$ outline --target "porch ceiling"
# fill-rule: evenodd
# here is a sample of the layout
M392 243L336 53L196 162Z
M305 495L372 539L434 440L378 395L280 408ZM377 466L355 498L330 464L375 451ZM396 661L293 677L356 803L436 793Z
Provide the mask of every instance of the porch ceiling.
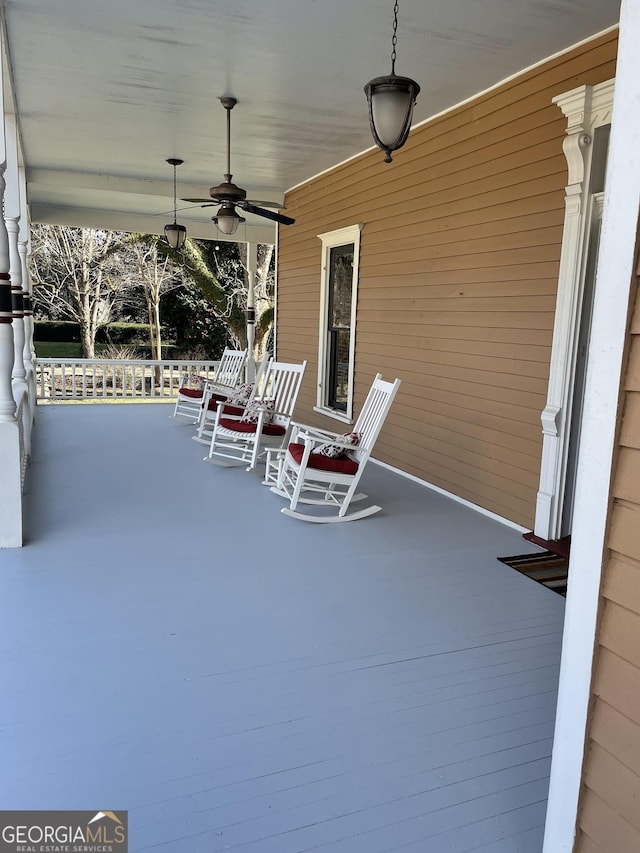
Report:
M232 172L253 199L281 200L285 190L371 146L362 87L369 78L388 72L392 10L391 0L349 0L349 4L314 0L159 0L47 0L0 0L14 81L14 94L23 146L33 221L161 232L172 206L172 175L165 158L178 156L186 161L179 171L179 196L207 196L209 187L222 181L225 159L225 114L217 98L230 93L239 99L232 120ZM543 58L617 23L620 0L447 0L403 0L399 18L398 72L415 78L422 87L414 117L423 120ZM180 212L192 236L215 237L211 209ZM237 238L272 241L275 229L267 221L249 216Z

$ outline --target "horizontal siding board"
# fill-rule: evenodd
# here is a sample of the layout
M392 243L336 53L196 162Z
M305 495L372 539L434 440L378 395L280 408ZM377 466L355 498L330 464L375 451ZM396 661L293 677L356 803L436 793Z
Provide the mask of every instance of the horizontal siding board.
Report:
M596 846L592 849L605 851L605 853L630 853L640 849L640 833L599 796L589 789L585 795L584 806L584 812L579 824L581 829L585 834ZM583 844L576 847L577 853L588 853L589 847Z
M475 480L471 477L461 476L460 472L452 470L446 466L446 462L435 456L431 460L427 471L415 464L415 457L410 454L397 453L394 447L386 447L382 441L376 448L376 458L417 477L441 489L479 506L485 506L485 501L489 500L493 512L517 523L525 523L520 519L525 519L529 510L530 496L523 498L506 493L502 486Z
M540 379L544 381L537 390L544 393L548 376L548 365L535 361L515 359L504 355L491 356L487 354L462 352L432 348L418 351L414 358L416 367L423 365L425 370L438 370L443 366L470 372L470 376L475 376L478 371L490 377L485 383L499 386L503 386L503 377L510 377L505 381L510 384L513 374L515 361L519 372L518 381L518 387L524 387L529 379ZM360 352L371 352L374 356L377 351L374 344L368 346L363 341L358 348ZM398 351L398 357L402 358L404 352Z
M539 449L532 444L532 455L523 453L519 446L517 450L507 446L507 442L501 441L503 435L491 430L472 429L467 422L458 422L449 417L438 418L432 414L426 414L418 419L422 427L425 440L430 444L437 442L447 446L453 443L465 454L460 457L463 462L478 458L480 454L490 460L527 471L533 475L533 483L537 483L539 456L535 451ZM406 417L403 422L410 430L412 427L412 417ZM403 415L403 409L399 405L398 414ZM511 471L511 476L515 475L516 471Z
M477 397L472 400L462 396L454 389L443 390L430 387L426 388L428 399L419 396L420 389L412 390L411 386L405 386L405 392L411 399L410 410L420 419L423 412L432 412L472 426L478 424L499 433L501 442L507 436L513 437L515 447L531 446L531 443L538 444L542 442L541 426L531 424L531 413L529 409L522 409L511 404L503 404Z
M607 601L604 606L602 620L600 628L599 639L600 644L608 649L637 668L640 673L640 644L638 640L640 636L640 615L612 601Z
M526 500L530 495L530 491L537 486L537 480L528 487L522 480L517 481L506 476L504 466L494 459L470 453L466 453L444 441L430 437L426 442L428 449L425 454L448 471L450 476L454 475L459 484L470 487L473 482L480 484L485 482L490 488L499 489L506 495ZM409 461L415 457L412 444L408 441L402 443L402 430L398 430L398 447L394 448L393 443L389 441L389 452L393 452L398 459ZM517 474L513 471L508 471L513 477ZM385 435L380 442L384 445Z
M558 263L537 262L513 267L506 266L502 267L489 266L485 268L470 268L436 271L431 269L426 276L424 271L405 274L402 278L402 284L404 288L443 285L470 285L486 283L496 283L545 280L551 279L557 281ZM376 268L360 278L363 288L388 287L395 287L396 276L391 276L387 273L381 274Z
M453 377L444 372L444 375L437 375L434 371L427 372L419 365L412 364L411 368L401 367L394 369L390 366L387 372L410 382L424 393L427 398L435 389L460 398L460 404L467 408L473 408L478 400L478 405L485 403L502 405L513 409L512 418L516 420L528 411L532 423L540 427L540 413L544 406L544 395L533 396L530 392L519 389L478 384L475 377L465 375L461 380L452 381Z
M437 310L439 311L408 310L394 303L394 307L383 310L367 310L359 311L358 323L375 322L382 324L396 325L416 333L428 327L429 323L448 326L457 325L461 327L472 326L479 326L494 329L503 327L547 330L553 327L553 311L501 312L495 315L486 312L479 318L476 312L463 310L453 311ZM366 308L366 302L359 300L359 304Z
M596 742L604 749L632 771L640 766L640 726L600 699L596 699L594 705L590 733L592 740Z
M385 359L386 369L401 378L416 373L420 376L436 376L452 381L470 382L480 386L488 386L498 392L508 392L512 400L521 399L523 405L529 399L529 404L535 406L535 399L528 395L536 395L544 401L546 389L546 379L505 372L500 374L478 367L437 361L435 358L424 362L402 358L402 353ZM476 388L476 395L480 396L485 393L485 388Z
M627 608L636 614L640 614L640 562L628 560L614 553L608 565L603 584L603 595L608 599L615 602L619 605Z
M447 429L460 436L465 436L473 441L488 445L495 444L505 449L517 452L539 464L540 441L537 435L526 443L522 441L518 423L480 412L469 415L467 410L449 406L444 406L434 401L430 404L419 408L411 405L403 406L399 403L397 407L399 415L410 420L414 417L420 424L429 423L435 428Z
M606 853L608 852L599 846L587 835L581 831L579 831L576 836L576 840L575 844L574 853Z
M640 507L631 504L627 505L618 504L615 508L612 519L609 535L609 547L623 555L633 558L638 554L638 531L640 527Z
M620 451L615 478L613 486L613 494L618 498L640 505L640 449L624 447Z
M627 392L621 429L620 444L624 446L640 449L640 393L631 393Z
M627 390L636 392L640 391L640 336L632 336L631 348L628 361L624 387Z
M593 743L590 752L585 775L585 784L604 802L608 804L613 811L624 816L631 825L636 833L640 832L640 778L598 745Z
M412 253L421 253L414 255L428 257L430 247L439 257L465 255L474 252L483 253L534 247L545 245L557 246L559 233L562 229L562 218L559 223L524 229L514 229L510 231L498 231L497 224L491 223L491 230L498 232L491 234L477 232L483 229L473 228L457 229L457 233L446 232L438 235L437 243L430 243L427 229L411 238L405 237L400 250L411 258ZM381 255L385 256L398 250L393 240L378 238L374 240L371 234L366 234L367 251L366 256L367 262L378 261Z
M398 347L399 354L404 350L418 360L429 360L431 353L446 353L503 359L544 364L548 374L549 354L549 347L545 346L520 344L516 342L489 341L473 339L450 338L430 336L404 336ZM358 336L359 345L369 351L375 350L377 340L375 334L362 332Z
M637 667L624 660L605 648L599 650L598 663L594 678L593 691L594 695L599 697L635 723L640 725L640 706L637 699L640 694L640 673Z
M531 346L542 349L548 349L551 345L552 331L545 333L541 330L511 329L493 329L479 326L473 327L465 327L463 339L459 327L452 325L447 326L440 324L429 326L428 333L410 335L403 335L401 341L397 343L409 346L406 341L416 341L416 347L426 339L431 342L438 341L449 342L472 345L476 342L493 344L516 345L522 345L523 351L527 352ZM362 338L369 343L379 341L379 337L366 326L358 332L358 343Z

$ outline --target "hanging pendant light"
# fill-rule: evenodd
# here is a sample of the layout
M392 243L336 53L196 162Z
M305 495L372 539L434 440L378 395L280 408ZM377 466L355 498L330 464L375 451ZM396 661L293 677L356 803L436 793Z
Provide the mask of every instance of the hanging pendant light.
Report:
M174 208L174 220L172 224L167 224L164 228L164 233L168 244L172 249L177 250L182 248L186 240L187 234L186 227L177 223L177 203L176 180L176 167L183 164L183 160L175 158L170 158L165 161L173 167L173 186Z
M375 142L386 154L384 162L392 162L391 152L403 147L410 131L413 109L420 87L413 79L395 75L395 69L397 38L398 6L397 0L394 4L394 15L391 60L391 75L378 77L368 82L364 88L368 103L370 127Z

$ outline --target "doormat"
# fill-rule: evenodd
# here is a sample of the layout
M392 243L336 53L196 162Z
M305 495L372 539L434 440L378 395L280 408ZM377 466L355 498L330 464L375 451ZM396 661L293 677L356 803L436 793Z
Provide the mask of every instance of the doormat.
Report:
M540 552L541 553L517 555L506 557L499 557L498 560L561 595L566 597L569 562L567 558L557 555L550 551Z

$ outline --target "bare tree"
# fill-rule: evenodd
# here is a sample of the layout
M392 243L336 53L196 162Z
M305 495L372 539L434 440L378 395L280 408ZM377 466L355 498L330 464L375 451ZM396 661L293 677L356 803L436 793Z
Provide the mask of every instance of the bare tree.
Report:
M151 354L153 359L162 360L162 332L160 312L160 304L161 296L169 290L181 286L182 282L181 268L176 266L167 255L163 255L158 252L159 237L152 237L140 242L131 243L131 251L135 260L137 275L136 281L142 287L147 308L149 327Z
M118 232L50 225L35 225L32 232L32 275L34 286L34 303L36 308L41 307L53 317L75 320L79 324L84 358L95 358L95 340L98 329L110 321L115 303L122 297L123 279L117 273L118 261L113 251L123 235Z

